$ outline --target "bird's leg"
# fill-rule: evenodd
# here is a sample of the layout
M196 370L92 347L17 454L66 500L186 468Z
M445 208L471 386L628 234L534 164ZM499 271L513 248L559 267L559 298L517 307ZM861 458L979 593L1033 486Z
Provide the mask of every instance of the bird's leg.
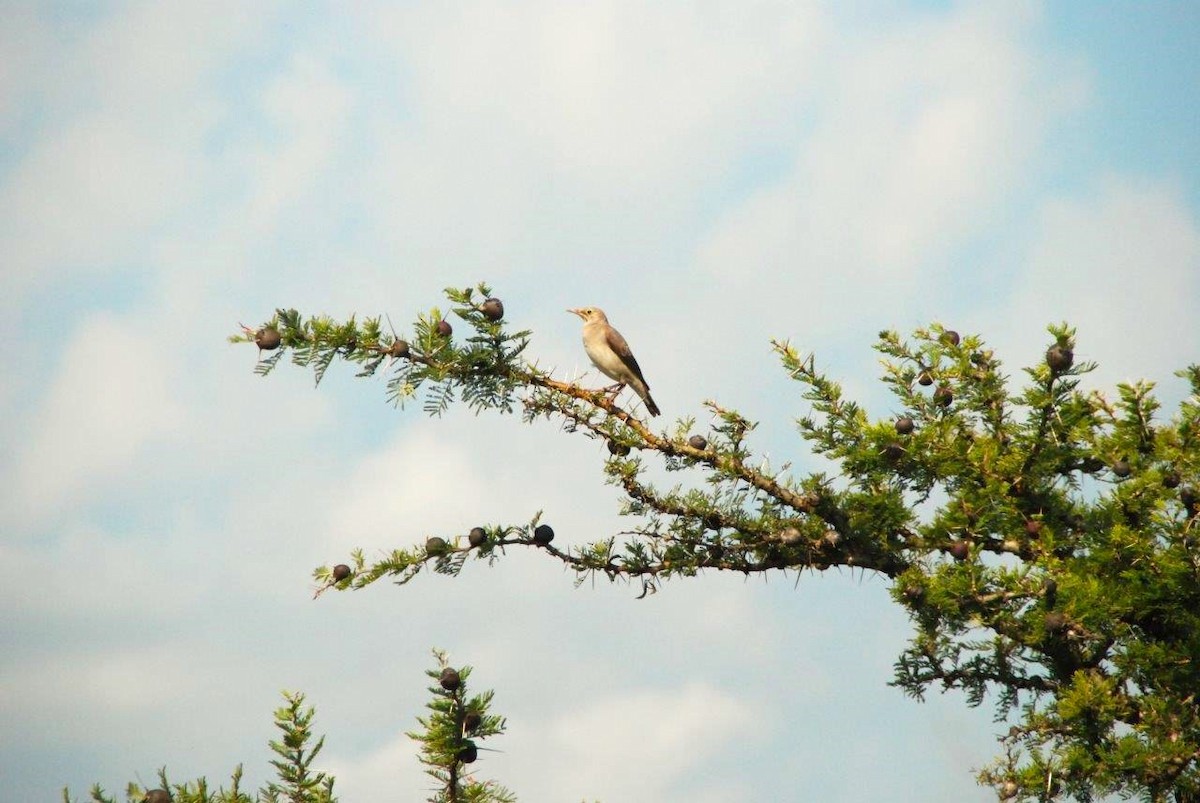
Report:
M616 397L625 387L625 383L619 382L602 389L611 399Z

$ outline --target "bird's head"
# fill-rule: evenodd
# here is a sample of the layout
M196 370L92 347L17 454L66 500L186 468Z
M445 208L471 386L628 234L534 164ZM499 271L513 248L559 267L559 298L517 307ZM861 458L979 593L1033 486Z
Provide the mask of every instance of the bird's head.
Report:
M580 308L568 309L567 311L575 314L581 318L585 323L600 322L608 322L604 312L598 308L594 307L582 307Z

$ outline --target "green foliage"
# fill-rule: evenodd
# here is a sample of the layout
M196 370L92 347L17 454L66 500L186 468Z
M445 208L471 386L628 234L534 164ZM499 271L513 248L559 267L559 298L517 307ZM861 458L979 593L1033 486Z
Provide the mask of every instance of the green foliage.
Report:
M210 790L204 777L180 784L169 782L165 768L158 770L158 787L146 790L136 783L128 783L125 799L129 803L337 803L333 793L334 778L324 773L311 771L312 763L323 746L323 736L312 745L311 723L315 714L313 707L304 708L304 694L286 692L282 693L286 704L275 711L275 724L282 734L280 741L270 741L270 747L280 757L270 763L276 768L278 782L271 782L254 795L241 791L242 766L238 765L233 772L229 788ZM116 803L116 799L105 794L104 790L96 783L90 791L90 799L96 803ZM68 789L63 789L63 803L74 803Z
M402 401L426 386L425 410L437 415L458 397L475 409L512 412L519 403L527 422L545 418L606 445L605 478L625 494L623 511L638 522L619 538L559 547L534 539L537 523L487 526L483 545L450 535L439 548L400 548L372 563L356 551L353 575L338 588L362 588L386 576L406 583L425 569L456 575L470 558L497 561L509 546L536 548L573 569L580 581L596 574L639 582L645 595L671 577L694 577L708 570L749 574L851 567L884 575L915 626L912 640L896 661L893 683L918 700L932 687L962 691L970 705L994 704L997 721L1012 726L1000 740L1001 755L978 776L1007 800L1093 799L1111 793L1177 803L1200 798L1200 627L1200 365L1181 371L1193 392L1171 419L1163 422L1149 383L1120 384L1115 401L1081 389L1080 378L1095 366L1074 361L1075 331L1052 325L1045 358L1014 382L982 339L933 326L904 339L896 332L880 332L883 380L894 397L895 417L874 420L815 364L784 341L773 344L787 374L800 384L808 410L797 420L800 436L836 470L799 477L756 458L745 441L756 422L708 401L712 421L705 432L689 419L660 434L599 391L556 380L522 358L530 333L507 334L502 323L483 317L474 291L447 290L455 311L475 332L463 341L436 336L437 309L416 320L413 356L389 381L389 397ZM294 349L294 361L324 371L312 355L315 343L370 342L369 330L289 313L276 315L283 351ZM655 460L691 482L661 489L645 478ZM328 584L329 568L315 575Z
M493 691L467 696L467 681L471 673L471 666L453 670L442 651L434 650L437 668L425 672L436 683L428 688L433 698L425 705L431 713L426 717L418 717L421 729L406 734L421 744L421 762L437 785L429 803L511 803L517 799L509 790L491 780L480 781L467 771L479 757L479 742L504 732L505 722L503 718L490 713ZM451 670L454 683L447 679L447 670Z
M270 741L270 748L280 757L271 761L277 772L279 781L268 784L261 797L264 803L333 803L336 799L333 795L334 778L325 773L311 770L313 763L324 745L324 736L312 743L311 724L316 712L312 707L304 708L304 694L283 692L286 704L275 711L275 726L283 733L279 741Z
M438 683L430 688L429 717L418 718L421 728L406 735L421 743L421 761L439 786L428 800L432 803L515 803L515 795L494 781L480 781L467 771L478 759L482 740L504 733L505 719L491 713L492 690L472 695L466 690L472 667L455 670L455 682ZM281 737L268 743L278 758L271 761L279 780L268 783L253 796L241 790L242 766L233 771L230 787L211 791L204 778L177 785L168 780L165 768L158 771L159 786L152 790L131 782L126 789L126 803L335 803L333 775L313 770L313 763L324 745L324 736L314 740L312 728L315 710L304 705L305 695L284 691L284 704L273 713ZM439 682L449 667L444 652L434 650L438 666L425 674ZM97 784L91 788L90 800L96 803L117 803ZM75 803L67 788L63 790L63 803Z

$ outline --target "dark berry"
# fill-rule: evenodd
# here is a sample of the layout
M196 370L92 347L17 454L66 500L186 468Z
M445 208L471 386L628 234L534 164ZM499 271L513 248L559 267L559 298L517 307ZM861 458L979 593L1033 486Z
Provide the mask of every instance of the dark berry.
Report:
M502 319L504 314L504 307L502 302L496 298L488 298L479 308L481 313L489 320L494 322Z
M543 524L536 527L533 534L533 539L534 543L541 545L549 544L554 538L554 531L550 526Z
M708 445L707 440L702 436L697 434L690 437L688 443L692 448L703 451L703 450L707 449Z
M410 355L410 348L408 343L404 340L400 339L396 339L388 350L388 354L394 358L408 358Z
M147 791L143 799L143 803L171 803L172 798L169 792L163 789L155 789Z
M1198 499L1196 489L1189 487L1182 487L1179 492L1180 501L1188 511L1189 513L1193 513L1197 506Z
M1057 582L1052 578L1048 578L1045 582L1043 587L1048 608L1051 607L1055 604L1057 592Z
M1181 480L1180 474L1177 471L1171 470L1163 475L1162 480L1162 485L1167 489L1174 489L1180 484Z
M471 742L467 742L458 752L456 757L460 762L469 764L475 762L478 756L477 746Z
M914 422L910 417L904 416L895 421L894 426L897 433L903 435L907 435L913 432L914 428Z
M351 570L349 566L345 564L338 564L333 567L332 576L334 582L340 582L351 576Z
M269 351L277 349L281 344L281 335L277 329L272 326L261 328L255 335L255 343L260 350L265 350Z
M451 324L444 319L439 320L435 328L436 334L442 337L449 337L453 331Z
M465 714L463 721L463 727L465 732L470 733L475 731L480 725L482 721L481 715L475 711L470 711Z
M931 375L928 371L922 371L919 375L917 380L920 385L927 387L933 384L933 379Z
M1112 466L1112 471L1114 475L1120 478L1127 478L1132 472L1132 468L1129 462L1123 459L1115 462Z
M1030 536L1037 536L1041 531L1044 525L1042 521L1033 519L1031 519L1026 521L1024 526L1026 533Z
M475 527L470 530L468 537L468 540L471 547L478 547L486 543L487 539L486 532L480 527Z
M942 385L937 388L932 396L935 403L943 407L947 407L953 402L954 398L953 392L948 386Z
M427 539L425 546L426 552L431 556L442 556L447 550L448 546L446 541L439 537L435 536Z
M886 445L883 450L883 454L889 461L896 461L902 458L905 453L904 446L896 442L891 442Z
M950 544L949 551L953 558L958 561L966 560L969 555L969 544L965 541L960 540Z
M439 678L439 683L442 688L451 692L455 691L459 688L461 681L460 676L458 671L452 667L445 667L442 671Z
M1080 470L1086 473L1095 473L1103 469L1105 465L1102 460L1092 457L1086 457L1080 463Z
M1062 373L1070 369L1073 363L1073 353L1071 349L1058 345L1049 348L1046 353L1046 362L1054 374Z
M940 338L942 342L951 346L958 346L960 342L960 336L955 330L947 330L942 333L941 338Z
M607 448L610 454L617 456L627 456L631 451L629 446L610 440L607 443Z

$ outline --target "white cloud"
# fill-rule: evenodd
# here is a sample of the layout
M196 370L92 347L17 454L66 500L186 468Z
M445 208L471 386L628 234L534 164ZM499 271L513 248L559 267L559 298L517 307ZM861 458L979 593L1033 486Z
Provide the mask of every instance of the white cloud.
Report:
M1031 16L1019 7L978 4L959 7L946 17L928 18L880 33L846 40L814 109L815 128L799 149L792 172L776 184L764 187L731 210L698 252L698 261L717 283L777 305L782 301L809 299L803 306L807 326L821 328L853 306L858 316L871 316L906 303L919 292L921 273L937 267L937 260L987 225L989 212L1023 181L1030 156L1051 121L1080 101L1081 84L1073 72L1047 77L1027 40Z
M379 155L367 180L373 205L384 222L374 234L402 264L437 264L494 278L520 264L542 267L557 262L565 272L581 269L580 259L605 271L618 270L611 257L657 247L685 231L684 211L711 204L710 193L739 168L743 155L794 136L789 122L824 34L822 16L807 4L783 4L725 13L716 8L618 3L500 5L482 2L449 11L429 6L386 9L363 24L394 52L410 106L378 121Z
M0 687L0 710L27 715L37 712L59 719L67 717L69 712L87 709L92 713L87 719L97 718L99 712L121 716L146 715L166 704L192 695L203 686L204 671L196 664L202 653L191 644L181 651L178 644L142 646L130 645L121 651L75 652L62 651L49 662L42 657L17 664L9 663L5 666Z
M498 134L527 141L572 180L611 187L616 176L626 191L703 167L702 157L726 153L746 144L738 138L758 125L779 123L777 116L793 104L792 94L803 79L814 50L812 43L822 24L812 4L778 3L738 9L681 5L535 3L518 7L481 1L450 14L431 14L429 8L405 9L385 18L383 34L403 39L420 115L443 125L463 124L465 132L487 139Z
M320 769L333 775L336 780L335 790L342 800L364 800L388 798L408 800L426 799L434 782L426 775L418 759L420 744L401 733L393 739L359 757L340 754L334 745L328 745L319 761Z
M598 699L593 695L575 702L560 699L560 713L542 724L525 718L513 719L506 749L512 754L511 787L531 798L680 801L693 798L690 790L705 786L696 780L706 775L705 766L721 753L757 731L761 732L771 715L754 704L706 684L693 682L671 690L638 689Z
M1010 298L979 312L1007 364L1013 368L1038 362L1049 341L1045 325L1065 321L1078 328L1077 359L1100 362L1089 383L1109 390L1117 382L1143 378L1176 382L1171 375L1200 355L1200 329L1193 320L1200 300L1200 224L1178 187L1171 183L1108 175L1088 187L1083 195L1049 199L1042 207L1023 270L1013 275Z
M60 370L27 423L28 437L19 448L14 481L8 485L5 508L10 511L10 525L20 529L60 518L87 497L134 479L128 476L147 445L186 424L181 405L177 403L171 391L173 371L169 358L151 334L103 312L93 316L80 325L74 338L63 347Z
M29 148L0 187L0 237L5 265L0 303L16 304L30 288L45 286L54 280L143 269L144 245L182 210L192 210L212 181L207 139L228 108L218 91L221 68L257 35L272 9L267 4L176 7L147 3L125 6L118 13L98 14L94 26L60 19L52 29L38 11L17 16L14 29L5 33L20 44L12 80L0 81L0 123L13 118L27 124L19 133ZM54 53L54 59L29 56L26 51L39 48Z

